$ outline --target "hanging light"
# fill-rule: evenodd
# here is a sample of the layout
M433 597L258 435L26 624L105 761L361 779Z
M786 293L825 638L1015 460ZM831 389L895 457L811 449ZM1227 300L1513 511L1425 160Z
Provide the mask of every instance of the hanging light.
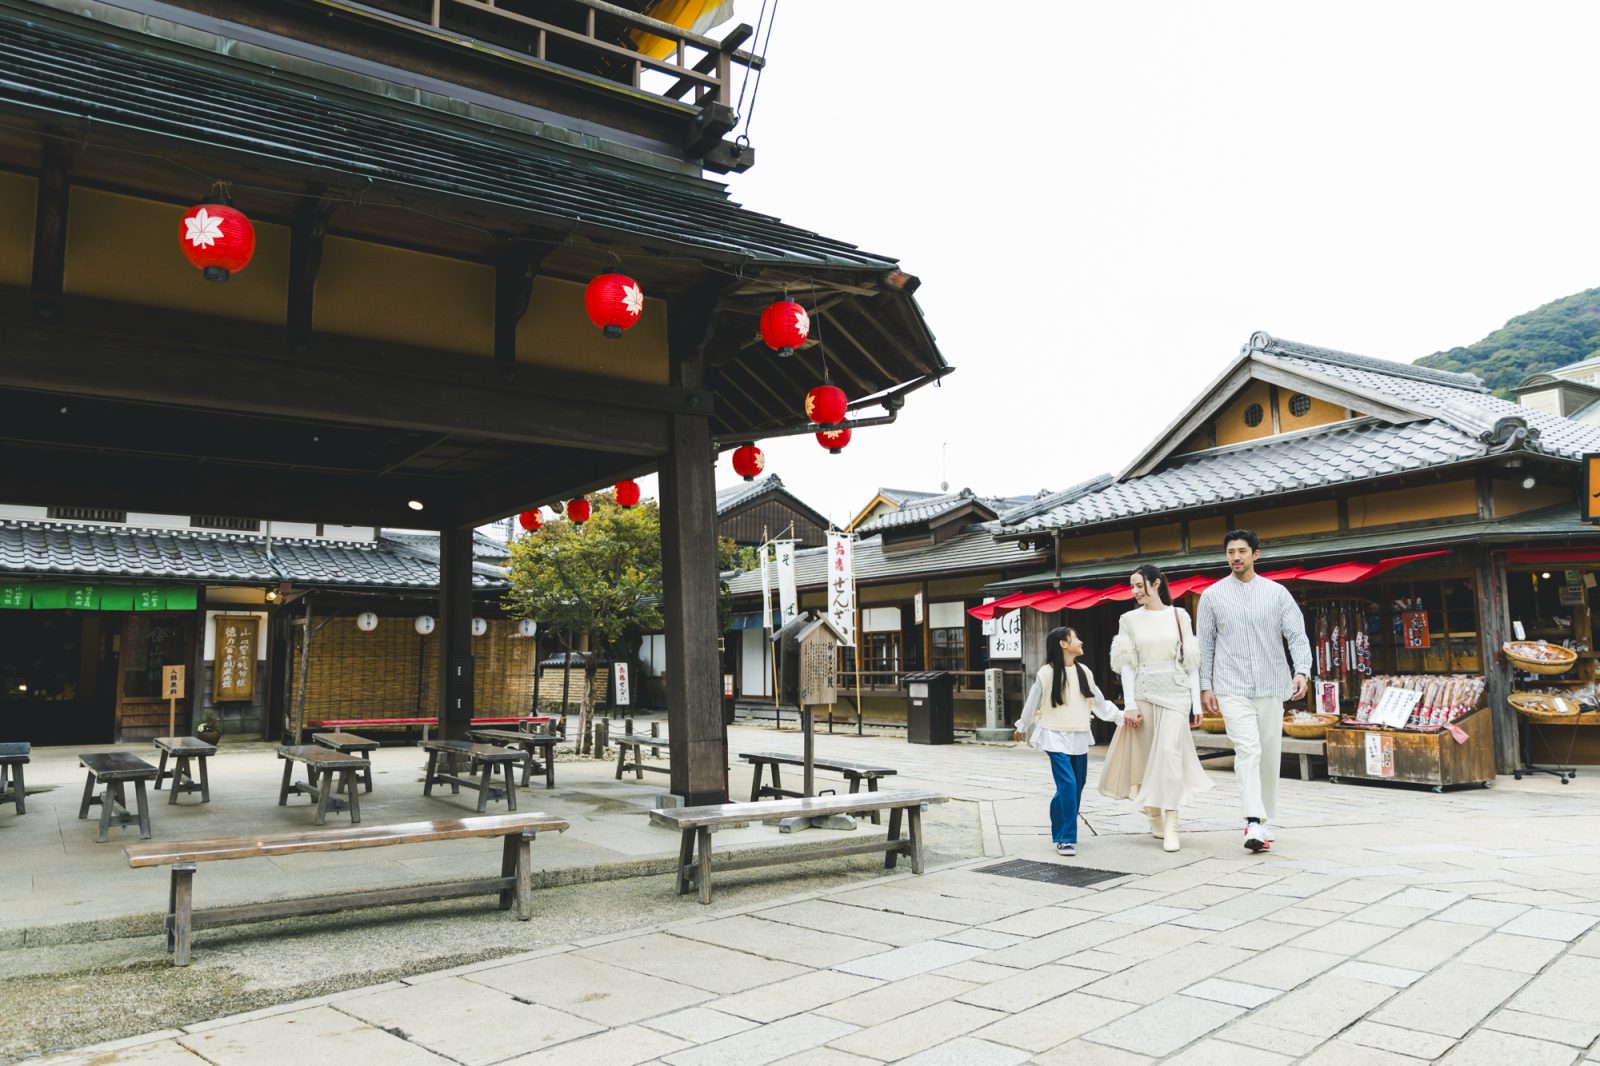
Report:
M838 429L818 431L815 436L819 444L824 447L832 454L839 454L851 442L852 430L847 426Z
M808 338L810 325L809 315L801 305L786 299L771 304L763 311L760 321L760 331L764 341L781 357L791 356Z
M377 628L379 619L376 613L368 611L359 613L356 620L358 628L364 633L368 633L372 632Z
M430 635L434 631L435 625L435 621L433 617L428 615L420 615L415 619L414 626L415 630L419 635L424 636Z
M591 516L591 505L586 498L579 497L567 501L566 508L566 517L575 524L584 524Z
M751 481L764 470L765 462L765 456L761 449L753 444L746 444L736 449L733 454L732 464L735 471L747 481Z
M478 617L474 617L471 621L471 635L474 637L482 636L487 633L488 627L488 623L484 618Z
M226 282L234 272L243 270L252 259L256 244L256 236L249 218L233 207L226 196L212 196L192 208L183 216L180 228L180 245L186 257L209 281Z
M805 399L805 414L812 423L822 425L832 425L844 421L847 413L848 399L844 391L825 379L824 383L810 390Z
M640 502L641 496L641 490L637 483L631 480L624 480L617 483L614 488L614 496L617 503L624 508L632 508Z
M585 309L592 322L601 329L606 337L614 339L621 337L623 332L636 324L642 313L644 302L643 290L634 279L619 273L607 273L594 278L587 286L585 294Z
M518 632L521 637L530 638L536 636L538 627L536 621L529 619L521 619L518 623Z
M540 512L537 508L532 510L523 512L518 516L518 523L525 532L535 532L541 528L543 522Z

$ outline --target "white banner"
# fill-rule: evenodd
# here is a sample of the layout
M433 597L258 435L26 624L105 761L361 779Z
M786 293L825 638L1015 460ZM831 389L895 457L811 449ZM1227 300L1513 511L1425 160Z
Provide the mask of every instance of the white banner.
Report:
M992 618L990 619L981 621L981 634L986 637L991 637L995 634L997 627L997 622ZM987 604L993 602L996 597L985 597L982 603Z
M990 660L1005 659L1020 659L1022 642L1022 609L1016 609L995 618L993 631L989 637L989 656Z
M924 602L922 592L918 591L914 596L914 624L919 625L924 624Z
M785 624L799 614L795 569L795 542L791 540L776 541L774 545L779 591L781 620Z
M763 544L758 549L758 554L762 600L762 628L769 631L772 629L771 590L768 562L769 553L767 545Z
M629 663L617 662L613 664L613 706L631 706L631 693Z
M843 646L855 647L855 587L853 567L853 536L831 530L828 535L828 615L833 624L845 635Z

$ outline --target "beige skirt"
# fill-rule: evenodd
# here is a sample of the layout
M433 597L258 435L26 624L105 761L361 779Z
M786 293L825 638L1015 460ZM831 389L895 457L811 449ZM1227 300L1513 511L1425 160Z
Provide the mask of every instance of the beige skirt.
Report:
M1131 799L1147 812L1183 809L1199 794L1214 787L1199 762L1188 725L1188 713L1138 701L1138 708L1145 720L1137 730L1124 725L1118 728L1108 749L1098 787L1099 793L1114 799Z

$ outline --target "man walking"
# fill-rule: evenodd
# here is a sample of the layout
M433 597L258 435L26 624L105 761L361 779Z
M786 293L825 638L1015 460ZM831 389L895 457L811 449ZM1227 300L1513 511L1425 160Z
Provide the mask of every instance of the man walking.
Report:
M1251 530L1234 530L1227 533L1223 541L1231 576L1211 586L1201 596L1198 614L1201 701L1205 711L1222 716L1235 753L1234 766L1246 822L1244 846L1254 854L1270 849L1271 836L1265 824L1274 815L1281 746L1284 698L1301 699L1307 691L1310 649L1302 613L1286 588L1254 572L1261 542ZM1292 671L1285 657L1285 644L1293 663Z

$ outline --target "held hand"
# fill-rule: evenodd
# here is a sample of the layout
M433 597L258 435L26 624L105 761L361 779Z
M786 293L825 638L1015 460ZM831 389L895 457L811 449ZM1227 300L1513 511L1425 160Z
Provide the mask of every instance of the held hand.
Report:
M1019 742L1025 740L1024 734L1019 731L1014 731L1013 736L1013 742Z
M1137 729L1142 725L1143 717L1141 713L1136 711L1126 713L1125 718L1126 724L1131 728Z
M1201 704L1204 711L1213 715L1220 714L1220 708L1216 695L1210 690L1206 690L1201 693Z
M1308 686L1308 678L1304 675L1295 675L1293 682L1294 685L1291 699L1297 701L1304 698L1306 694Z
M1190 716L1189 721L1189 727L1191 731L1197 729L1201 726L1202 716L1199 711L1193 711Z

